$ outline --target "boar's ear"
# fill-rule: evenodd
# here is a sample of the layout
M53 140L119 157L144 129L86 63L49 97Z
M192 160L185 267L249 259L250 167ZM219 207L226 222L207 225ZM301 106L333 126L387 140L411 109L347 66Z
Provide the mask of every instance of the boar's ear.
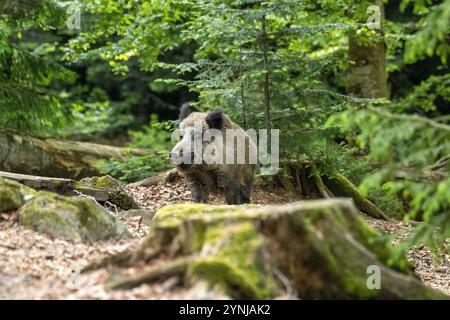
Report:
M183 120L187 117L192 113L192 109L191 108L190 103L185 103L181 106L179 116L179 121L181 121Z
M215 110L208 113L205 120L209 127L208 128L221 130L223 128L224 124L224 116L222 110Z

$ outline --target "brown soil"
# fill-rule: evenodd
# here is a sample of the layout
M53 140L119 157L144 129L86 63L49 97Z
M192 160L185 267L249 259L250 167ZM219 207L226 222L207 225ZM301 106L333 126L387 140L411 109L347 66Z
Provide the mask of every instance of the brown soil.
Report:
M15 212L0 215L0 299L208 299L227 298L218 291L210 290L205 284L200 283L189 289L180 288L178 278L170 278L161 283L140 286L131 290L106 290L103 285L112 270L104 269L87 273L80 273L80 270L93 260L125 250L136 248L147 233L147 229L136 217L126 218L124 222L133 234L135 239L124 241L108 241L89 244L84 244L55 239L18 226ZM416 274L424 283L450 295L450 257L445 253L438 264L433 263L432 254L425 248L417 248L410 251L408 257L416 267ZM140 205L152 211L168 204L190 202L190 194L184 181L179 181L174 184L170 184L147 187L128 188ZM270 188L259 186L254 192L252 200L256 204L286 203L298 200L297 195L270 191ZM391 222L376 220L365 217L368 222L380 231L398 235L397 240L412 230L400 222ZM223 199L216 196L211 198L211 203L223 203Z

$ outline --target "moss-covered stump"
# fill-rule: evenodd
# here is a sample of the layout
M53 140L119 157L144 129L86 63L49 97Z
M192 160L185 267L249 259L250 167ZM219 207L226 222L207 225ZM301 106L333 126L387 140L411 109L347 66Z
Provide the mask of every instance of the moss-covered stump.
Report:
M233 298L255 299L270 298L286 292L305 299L354 299L365 298L380 299L385 298L414 299L443 298L441 294L425 286L412 276L407 260L391 261L392 249L386 240L381 240L378 234L362 220L351 200L343 199L330 199L326 200L307 201L277 206L219 206L199 204L188 204L167 206L156 212L147 238L136 252L118 256L117 264L128 266L138 263L147 262L162 253L171 260L162 267L152 266L141 274L120 277L110 284L111 288L130 288L145 282L155 281L168 276L181 275L191 283L201 280L219 287ZM380 288L372 271L379 272ZM114 263L114 259L109 259L107 263Z
M105 240L111 238L126 238L131 237L125 226L107 211L89 199L78 197L66 197L45 191L41 191L36 194L34 198L21 207L19 211L19 224L25 227L30 228L57 238L79 241L92 241Z
M106 176L100 176L85 178L79 181L74 185L74 189L84 194L94 197L98 201L103 202L107 201L115 205L119 208L126 210L131 209L139 209L139 207L132 197L127 193L124 190L122 185L119 181L108 175Z
M15 210L19 208L27 201L33 197L36 193L36 191L9 179L4 179L0 177L0 212Z

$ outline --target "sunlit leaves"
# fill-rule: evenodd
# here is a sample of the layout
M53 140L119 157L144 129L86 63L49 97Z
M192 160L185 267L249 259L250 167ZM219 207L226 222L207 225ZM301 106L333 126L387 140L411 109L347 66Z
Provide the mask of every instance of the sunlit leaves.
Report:
M421 59L435 55L439 56L443 63L447 63L447 59L450 54L450 0L443 0L440 4L428 7L424 4L430 5L429 1L424 0L420 1L414 1L416 7L416 11L425 12L427 13L420 22L420 30L414 34L412 36L406 43L406 49L405 58L406 62L411 63Z

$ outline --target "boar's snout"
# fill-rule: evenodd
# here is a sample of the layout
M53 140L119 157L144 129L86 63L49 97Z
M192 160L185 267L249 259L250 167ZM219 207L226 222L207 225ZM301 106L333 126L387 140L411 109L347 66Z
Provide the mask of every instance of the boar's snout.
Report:
M194 163L194 152L190 152L189 155L184 156L184 152L182 148L174 148L170 154L169 153L169 158L170 162L176 166L178 168L182 170L186 170L192 167Z

